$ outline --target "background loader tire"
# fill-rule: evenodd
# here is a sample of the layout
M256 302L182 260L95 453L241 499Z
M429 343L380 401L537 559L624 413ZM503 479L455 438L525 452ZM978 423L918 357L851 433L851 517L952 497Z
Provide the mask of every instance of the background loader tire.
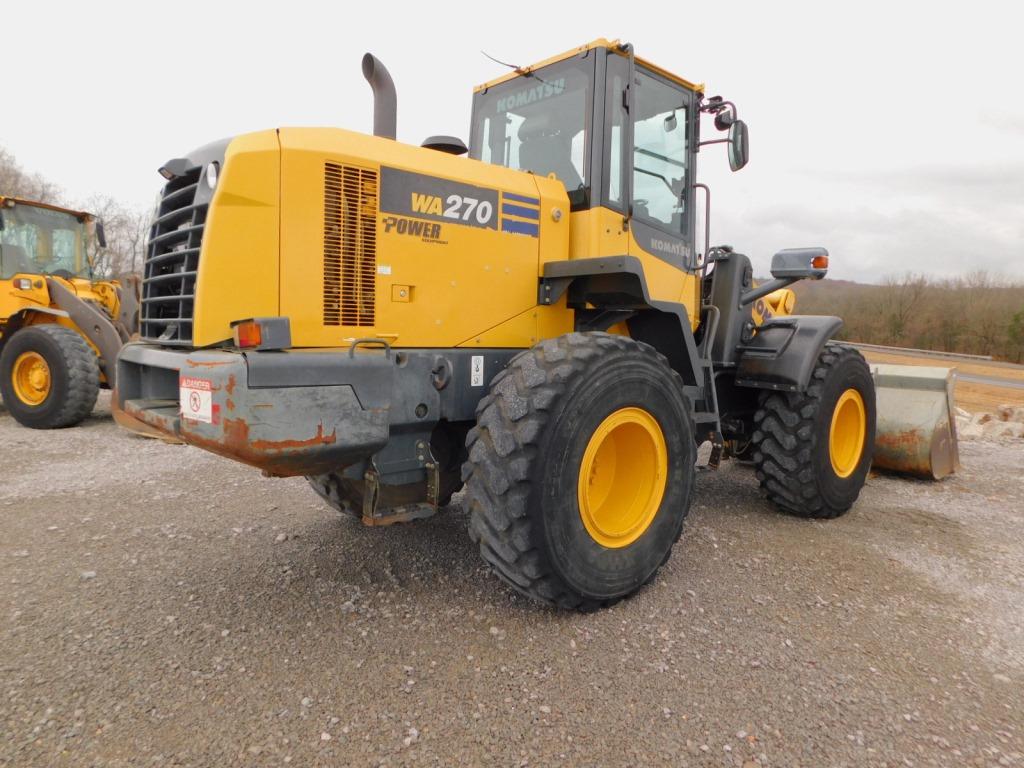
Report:
M24 426L39 429L61 428L77 424L91 414L97 399L100 375L98 360L92 349L76 331L56 324L45 324L22 328L10 337L0 354L0 393L7 408L15 419Z
M861 354L855 348L829 342L820 354L807 390L801 393L765 393L754 418L753 455L757 476L769 499L789 513L807 518L835 518L849 510L858 497L870 467L875 437L875 392L870 370ZM858 406L861 410L863 434L859 442L856 435ZM851 434L845 447L839 438L843 429ZM834 422L840 428L835 442L832 438Z
M491 382L490 390L477 407L477 425L467 434L468 459L463 469L470 518L469 531L482 556L500 578L524 595L564 609L592 610L615 603L652 579L677 542L690 505L694 482L695 443L689 405L679 377L652 347L623 337L600 333L574 333L545 341L515 357ZM665 475L647 487L657 487L661 494L632 491L636 499L647 500L638 506L615 505L613 509L626 510L620 531L594 522L606 508L592 488L610 488L604 499L623 498L618 492L642 487L651 477L644 472L648 456L655 456ZM644 510L632 525L628 522L635 509ZM611 484L604 486L594 480L599 475ZM619 424L619 416L637 421ZM607 443L612 456L601 453Z

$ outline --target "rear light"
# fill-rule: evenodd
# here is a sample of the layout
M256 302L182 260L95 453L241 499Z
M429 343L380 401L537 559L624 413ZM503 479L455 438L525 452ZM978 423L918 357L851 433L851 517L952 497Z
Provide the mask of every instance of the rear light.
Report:
M813 258L811 262L811 266L815 269L827 269L829 265L829 257L826 255L820 255Z
M235 344L239 349L281 350L291 347L290 322L288 317L258 317L236 321L231 324Z
M27 291L32 288L32 283L31 279L21 278L14 281L15 288L18 290Z
M236 346L240 348L256 348L262 345L262 334L260 326L256 321L248 320L250 321L243 321L234 326L234 338Z

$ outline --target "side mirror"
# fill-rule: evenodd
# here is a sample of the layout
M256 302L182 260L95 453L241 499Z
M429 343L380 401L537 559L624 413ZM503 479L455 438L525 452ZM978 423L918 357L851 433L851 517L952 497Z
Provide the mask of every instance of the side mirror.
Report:
M771 267L771 273L774 278L782 280L819 279L825 277L828 269L829 257L828 252L825 248L817 247L799 248L785 249L778 252L773 256Z
M734 120L729 127L728 140L728 157L731 170L735 172L743 168L749 160L748 128L743 120Z
M100 248L107 248L107 242L105 237L105 233L102 221L97 219L95 222L95 229L97 241Z
M0 211L0 231L4 230L5 226L3 213L1 209Z

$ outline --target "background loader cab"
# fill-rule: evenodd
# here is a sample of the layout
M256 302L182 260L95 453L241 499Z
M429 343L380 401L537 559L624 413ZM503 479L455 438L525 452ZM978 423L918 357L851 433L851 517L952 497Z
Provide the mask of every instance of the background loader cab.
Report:
M114 386L117 352L133 331L138 304L133 292L123 289L120 282L97 279L93 274L92 249L105 246L101 223L90 214L41 203L0 196L0 394L7 409L22 425L38 428L62 427L78 423L92 411L100 387Z
M163 433L280 476L304 475L326 503L373 526L429 516L465 485L471 536L497 575L527 595L559 606L589 609L613 603L651 580L679 536L693 495L696 444L713 441L716 461L726 447L750 453L768 497L795 514L826 518L844 513L856 500L871 462L875 398L868 367L856 351L827 342L842 323L838 318L794 316L787 284L826 275L828 255L822 248L782 250L772 261L773 279L756 287L749 259L727 248L696 247L696 160L702 144L726 143L734 170L746 164L747 132L732 103L703 95L703 88L635 56L631 46L600 40L479 87L474 96L468 160L458 139L432 136L420 148L396 142L396 89L382 64L367 53L362 68L375 93L374 137L339 129L282 128L216 142L165 162L159 172L167 180L150 235L143 284L141 342L126 345L119 358L115 411ZM701 141L701 115L719 131Z

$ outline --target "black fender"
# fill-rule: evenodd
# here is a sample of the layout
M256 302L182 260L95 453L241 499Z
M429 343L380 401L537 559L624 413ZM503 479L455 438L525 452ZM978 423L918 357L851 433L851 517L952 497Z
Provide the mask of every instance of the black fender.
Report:
M836 334L844 323L836 316L810 316L792 315L772 319L761 325L753 339L736 347L740 353L735 382L740 386L783 391L802 391L807 388L817 360L826 342Z
M604 331L616 322L627 322L632 338L651 345L667 358L672 368L679 372L686 386L703 390L705 383L700 357L691 328L686 306L681 303L659 301L651 298L642 262L636 256L620 256L587 258L545 263L539 283L538 304L546 305L554 304L567 292L567 306L576 309L576 331Z

